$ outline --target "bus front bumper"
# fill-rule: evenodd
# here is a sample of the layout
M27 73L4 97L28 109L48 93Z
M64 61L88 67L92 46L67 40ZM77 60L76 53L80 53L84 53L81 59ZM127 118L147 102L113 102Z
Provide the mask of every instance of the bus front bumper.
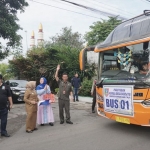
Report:
M150 107L145 106L141 103L137 102L137 104L135 101L134 106L134 115L133 117L129 116L120 115L118 114L114 114L107 112L105 112L103 106L103 102L99 101L97 101L97 111L98 115L99 115L103 117L108 119L115 120L117 122L128 124L133 124L143 126L150 126Z

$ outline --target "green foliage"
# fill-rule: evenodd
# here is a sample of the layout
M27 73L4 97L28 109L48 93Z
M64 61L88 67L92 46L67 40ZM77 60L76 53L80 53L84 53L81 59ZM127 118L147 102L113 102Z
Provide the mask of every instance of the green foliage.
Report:
M7 80L11 78L12 76L13 78L13 74L10 72L9 71L9 65L3 63L1 64L0 65L0 74L2 74L4 79Z
M59 77L61 78L63 72L64 72L68 73L69 79L70 81L76 72L78 72L81 79L85 76L91 79L94 74L93 71L94 73L94 68L89 68L90 71L85 72L81 72L79 68L79 62L78 58L79 54L79 51L75 49L68 49L70 48L64 46L63 49L64 50L59 49L49 48L47 47L46 49L42 48L37 48L30 51L28 53L26 58L22 56L18 57L17 58L12 60L9 62L12 70L13 73L14 71L15 76L19 76L19 78L25 78L28 80L34 80L38 81L41 76L45 76L47 78L50 85L53 86L52 89L53 90L57 87L57 83L55 82L54 81L54 75L56 70L57 64L61 64L61 68L59 72ZM90 70L91 69L93 69L93 70Z
M58 93L59 89L60 88L56 88L55 91L55 93Z
M0 65L0 74L5 75L6 73L6 69L8 69L8 65L3 63L1 64Z
M54 74L57 63L57 58L55 57L55 53L57 53L57 50L52 49L38 48L34 48L33 50L29 51L26 58L22 56L16 58L10 61L9 62L13 73L17 76L18 76L20 80L20 78L24 78L28 80L34 80L39 81L39 79L41 76L45 76L50 82L54 77Z
M105 40L106 38L115 27L121 23L121 20L118 20L117 17L113 18L114 17L109 17L109 20L98 21L94 23L92 23L94 24L90 26L90 30L92 31L87 32L85 35L85 39L88 43L88 45L96 45L96 44L101 42Z
M79 95L84 96L91 96L91 89L93 81L91 80L86 79L88 78L84 78L82 83L82 87L79 93Z
M16 23L18 22L17 13L19 11L23 12L26 6L28 6L28 3L24 0L1 0L0 3L0 38L4 38L2 39L9 41L6 44L6 46L2 45L1 41L0 44L0 60L5 58L9 54L10 48L14 48L19 46L20 44L21 36L17 34L17 31L22 28Z
M34 80L39 81L39 80L41 76L45 76L47 78L53 92L58 85L54 79L54 75L56 70L57 64L61 64L61 68L59 72L59 79L63 75L61 74L65 72L68 73L69 79L70 81L76 72L77 72L81 78L86 77L89 79L93 78L94 72L94 66L87 66L87 70L85 72L81 72L79 66L79 53L82 46L83 45L79 45L80 49L74 45L68 43L68 44L63 43L63 41L57 41L57 40L53 43L48 42L42 47L36 47L29 51L28 51L26 58L22 56L18 55L19 56L9 62L13 73L20 78L24 78L28 80ZM69 32L70 38L71 39L73 39L74 35L70 29L67 33ZM59 35L61 37L63 37L66 32L63 32L63 33ZM76 42L81 44L79 39L76 38ZM56 35L56 39L58 38L58 35ZM74 36L77 37L75 36L79 37L79 35Z
M22 56L23 52L22 46L19 46L17 47L9 54L13 55L13 58L17 58L21 56Z
M56 34L55 36L51 37L49 42L47 42L51 45L58 45L60 47L64 45L68 47L75 48L79 50L81 50L83 48L83 44L84 42L82 37L81 34L80 34L77 32L73 32L71 26L70 28L66 27L62 28L62 29L60 34Z
M73 77L76 72L80 73L78 72L80 72L79 63L79 58L78 60L80 50L75 48L70 48L64 45L63 47L58 50L58 54L57 55L59 59L58 64L61 64L61 68L60 73L61 74L64 72L68 73L69 77L69 78Z

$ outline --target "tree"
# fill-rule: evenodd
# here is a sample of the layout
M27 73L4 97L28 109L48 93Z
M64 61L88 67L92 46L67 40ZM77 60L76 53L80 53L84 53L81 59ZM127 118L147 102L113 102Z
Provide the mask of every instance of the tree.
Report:
M119 20L115 17L116 18L112 17L109 17L109 20L105 21L107 20L98 21L94 23L92 23L94 24L90 26L90 30L92 31L87 32L85 35L85 39L88 43L88 45L92 46L105 40L106 38L109 34L115 27L121 23L121 20Z
M50 38L50 42L48 43L55 45L60 45L58 46L64 45L68 46L72 48L76 48L80 50L83 48L83 44L84 42L82 37L81 34L80 34L77 32L73 32L71 26L70 28L66 27L62 28L62 29L60 34L56 34L56 35Z
M80 95L85 96L91 96L91 89L93 81L94 80L89 80L86 78L84 78L82 83L82 87L79 92Z
M0 65L0 74L2 74L5 80L7 79L11 79L9 78L13 77L13 74L9 72L9 65L4 63L3 63L1 64Z
M34 80L39 81L40 77L44 76L48 79L48 83L50 83L52 91L54 91L57 86L55 79L54 81L54 76L56 69L57 64L61 64L61 68L59 72L59 77L61 78L62 73L64 72L68 73L69 77L69 80L73 77L76 72L78 72L82 80L85 76L89 79L93 78L94 72L94 67L90 65L85 68L89 71L82 72L80 71L79 64L79 53L83 46L82 38L81 38L79 33L76 34L72 33L72 30L66 27L64 32L60 34L53 37L53 41L54 42L50 41L43 45L43 47L35 47L29 51L28 52L26 57L20 56L22 55L17 55L13 60L9 61L11 67L11 71L17 76L20 78L24 78L28 80ZM62 41L62 37L68 37L66 41Z
M20 44L21 36L16 32L21 28L19 24L16 22L18 21L17 14L18 11L23 12L24 12L25 7L29 5L28 4L25 0L1 0L0 3L0 38L1 38L8 41L7 42L6 45L2 44L2 42L0 42L0 60L3 59L8 56L10 49L13 48L18 47Z
M81 79L83 79L83 77L87 77L87 78L91 79L94 74L94 68L88 67L90 66L87 67L89 71L87 72L81 72L79 68L79 59L78 61L79 53L80 51L74 48L71 49L64 45L64 46L60 48L61 47L56 46L56 47L39 48L35 48L28 52L26 59L24 56L17 57L9 62L11 67L11 72L12 72L21 79L21 78L29 80L35 80L38 82L40 77L43 76L45 76L48 80L48 84L49 82L53 91L57 86L55 79L54 81L54 76L56 69L57 64L61 64L61 69L59 73L59 74L60 79L63 72L64 72L68 73L69 77L69 80L73 77L76 72L80 74Z
M57 55L59 59L59 60L58 64L59 63L61 64L60 77L62 73L65 72L69 75L69 79L70 81L72 77L73 77L75 73L78 73L81 79L82 81L84 77L88 77L86 78L91 79L95 73L94 70L95 70L95 66L93 64L89 64L85 66L85 71L81 71L79 65L79 56L80 50L75 48L68 48L68 47L64 45L62 48L58 49L58 53Z
M4 75L5 73L6 75L6 69L8 69L8 65L3 63L1 64L0 65L0 74Z

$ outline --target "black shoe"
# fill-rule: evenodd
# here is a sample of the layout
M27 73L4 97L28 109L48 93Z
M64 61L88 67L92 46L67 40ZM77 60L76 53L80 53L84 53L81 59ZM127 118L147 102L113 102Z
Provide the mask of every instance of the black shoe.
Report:
M6 133L5 134L1 134L1 136L8 137L10 137L10 135Z
M53 123L49 123L50 126L54 126L54 124Z
M64 122L65 121L60 121L60 124L63 124Z
M41 126L44 126L44 124L41 124Z
M31 131L37 131L38 129L39 128L35 128Z
M34 131L30 131L26 130L27 133L32 133Z
M92 110L92 113L95 113L95 110Z
M72 124L74 123L70 121L66 121L67 124Z
M75 100L78 102L79 102L79 100Z

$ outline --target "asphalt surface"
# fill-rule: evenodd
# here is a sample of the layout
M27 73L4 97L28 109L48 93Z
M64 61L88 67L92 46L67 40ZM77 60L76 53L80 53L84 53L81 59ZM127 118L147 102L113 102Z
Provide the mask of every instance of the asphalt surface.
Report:
M91 103L79 102L80 103L71 103L71 114L72 118L71 120L75 123L72 125L67 124L59 125L58 109L58 105L53 103L53 109L55 117L55 125L52 127L48 125L43 127L39 126L39 130L29 134L25 132L25 125L24 127L25 119L25 115L24 104L15 104L15 108L11 111L9 115L8 126L8 131L12 136L9 138L1 138L0 143L0 150L61 150L118 150L148 150L150 147L150 128L132 125L121 124L98 116L97 114L91 114ZM17 127L18 125L18 129L11 129Z

